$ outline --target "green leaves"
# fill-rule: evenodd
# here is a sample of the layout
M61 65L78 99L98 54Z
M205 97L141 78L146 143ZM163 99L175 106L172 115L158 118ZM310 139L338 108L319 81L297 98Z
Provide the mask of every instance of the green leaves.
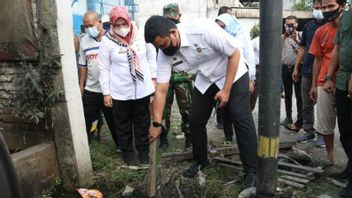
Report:
M251 39L253 39L259 36L260 33L259 24L255 24L254 26L253 24L252 30L251 28L250 35Z
M14 83L16 87L17 91L11 95L10 99L7 103L8 106L13 107L13 115L18 118L25 120L33 121L38 124L48 116L52 107L59 102L60 98L64 92L60 88L58 84L55 80L58 73L61 68L60 61L60 56L54 56L37 64L33 64L25 61L21 62L21 71L16 79Z
M301 0L297 1L293 4L292 9L295 10L310 10L312 9L311 6L310 2L307 0Z

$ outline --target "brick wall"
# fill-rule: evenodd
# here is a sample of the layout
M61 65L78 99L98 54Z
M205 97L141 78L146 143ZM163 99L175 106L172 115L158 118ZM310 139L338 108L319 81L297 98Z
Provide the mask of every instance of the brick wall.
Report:
M21 65L17 62L0 62L0 131L4 136L9 147L11 151L21 150L30 146L37 144L46 139L46 135L32 122L21 120L17 118L12 115L12 108L8 107L6 104L11 94L15 93L19 90L15 86L14 81L18 75L21 70Z

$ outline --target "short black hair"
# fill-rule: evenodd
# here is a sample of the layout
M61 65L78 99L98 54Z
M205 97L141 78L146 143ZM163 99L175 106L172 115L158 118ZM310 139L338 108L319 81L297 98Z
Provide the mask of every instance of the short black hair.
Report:
M164 37L168 35L169 35L169 31L172 29L177 29L177 28L176 24L172 21L162 16L158 16L157 15L150 17L147 21L145 25L144 35L145 37L145 41L148 43L152 43L155 39L157 36Z
M316 4L314 3L319 2L321 5L322 1L323 0L313 0L313 4Z
M294 21L298 22L298 18L296 16L292 15L289 16L288 17L287 15L286 20L296 20Z
M228 10L232 10L233 9L227 6L224 6L220 7L220 8L218 12L218 17L220 15L228 12Z
M336 2L340 5L346 4L346 0L336 0Z

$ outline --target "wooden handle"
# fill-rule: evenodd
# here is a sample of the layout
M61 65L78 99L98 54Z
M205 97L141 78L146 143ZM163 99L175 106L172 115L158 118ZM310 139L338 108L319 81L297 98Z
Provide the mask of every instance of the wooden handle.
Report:
M150 197L155 197L156 193L156 163L157 139L150 144L150 148L149 157L150 157L149 162L148 176L147 191L147 196Z

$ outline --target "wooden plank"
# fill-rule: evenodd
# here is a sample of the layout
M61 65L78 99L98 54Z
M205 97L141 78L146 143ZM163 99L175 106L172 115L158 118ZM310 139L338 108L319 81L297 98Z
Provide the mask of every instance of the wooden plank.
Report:
M233 146L229 147L219 147L211 149L208 153L208 154L210 157L221 156L227 156L232 155L239 154L239 151L237 146ZM193 159L193 154L191 150L190 151L180 152L162 153L161 156L163 158L168 158L169 160L178 161L189 160Z
M301 189L302 189L306 186L305 185L295 182L280 178L278 178L278 182L281 183L294 187Z
M279 142L279 149L290 149L294 146L296 145L296 140L292 141Z
M278 169L278 172L284 174L291 176L293 176L305 179L312 180L314 179L314 176L310 176L302 174L289 171L285 170Z
M155 197L156 193L156 157L157 153L156 150L157 144L155 139L151 144L150 142L149 163L148 175L147 188L147 196L150 197Z
M282 176L279 178L285 179L296 182L304 184L308 184L310 181L311 180L301 178L293 177L294 176L290 176L284 175L286 176Z
M231 164L241 166L242 164L241 162L237 161L224 158L217 157L213 157L214 162L215 161L222 162L229 164Z
M224 167L229 168L236 171L242 172L244 170L240 167L239 167L231 165L224 163L215 163L218 165Z
M294 164L283 162L278 162L278 166L282 166L292 168L306 171L311 172L318 173L316 174L321 174L325 171L322 169L316 168L305 166L301 166Z

